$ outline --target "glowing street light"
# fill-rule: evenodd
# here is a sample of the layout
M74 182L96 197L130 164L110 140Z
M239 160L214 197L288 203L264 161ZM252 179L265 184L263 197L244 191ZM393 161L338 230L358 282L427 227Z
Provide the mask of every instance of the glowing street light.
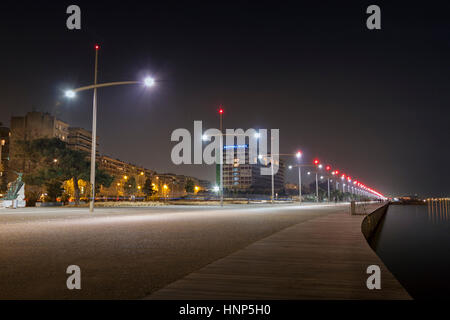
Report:
M73 98L77 95L76 94L73 90L68 90L65 92L65 96L68 98Z
M223 204L223 154L223 115L224 111L222 105L220 105L218 110L219 116L219 120L220 140L220 147L219 158L220 178L219 184L220 190L220 205L222 208Z
M338 191L338 180L339 170L334 170L332 173L333 176L336 176L335 185L335 190Z
M283 154L279 153L281 154L264 154L266 155L260 154L258 156L259 161L260 159L260 163L262 159L265 158L265 165L267 165L270 158L271 168L271 190L272 188L271 197L271 201L272 205L274 203L275 195L274 169L274 166L275 162L273 157L276 155L277 156L292 156L295 154ZM299 167L301 166L299 165L298 165Z
M155 81L154 79L150 77L146 77L144 80L144 84L146 87L150 87L154 85Z
M295 157L297 158L298 176L299 180L299 202L301 205L302 201L302 184L301 173L301 169L300 160L302 156L302 152L301 151L297 151L297 153L295 153ZM290 164L289 169L291 169L294 167L291 165Z
M330 165L326 165L325 169L327 172L327 180L328 196L328 202L330 202L330 178L328 174L328 173L331 169L331 166Z
M318 185L318 170L316 169L315 177L316 185L316 202L319 202ZM323 168L322 167L322 165L318 159L314 159L313 162L315 166L319 169Z

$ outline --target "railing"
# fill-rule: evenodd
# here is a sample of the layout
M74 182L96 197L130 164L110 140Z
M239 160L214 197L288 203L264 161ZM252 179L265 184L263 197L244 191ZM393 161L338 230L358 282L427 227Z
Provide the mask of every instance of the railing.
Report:
M359 201L361 202L351 201L350 204L350 211L351 215L367 215L371 213L377 209L378 208L383 206L387 203L384 201L372 200L374 201Z

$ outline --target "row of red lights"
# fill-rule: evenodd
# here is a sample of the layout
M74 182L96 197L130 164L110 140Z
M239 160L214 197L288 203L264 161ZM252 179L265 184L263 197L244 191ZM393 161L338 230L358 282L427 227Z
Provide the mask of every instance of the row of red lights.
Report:
M373 189L364 185L364 184L356 180L353 183L353 184L380 197L385 198L385 196ZM350 182L352 181L351 177L343 173L342 173L341 177L342 179L346 179L347 177L347 181ZM317 166L321 163L318 159L313 159L313 164ZM340 170L335 170L331 172L332 174L338 176L340 172L338 171ZM221 105L218 111L221 116L224 112L224 111L222 107ZM331 169L331 166L326 164L325 169L328 173ZM297 154L301 154L303 153L299 150ZM96 45L96 49L98 49L97 47Z
M373 189L356 180L352 183L359 187L367 191L380 197L385 198L385 196ZM341 179L347 179L348 183L352 181L351 176L347 175L344 173L341 174ZM314 159L312 163L317 166L321 163L318 159ZM331 172L332 174L337 176L340 174L339 170L335 170ZM331 170L331 166L326 164L325 168L326 172Z

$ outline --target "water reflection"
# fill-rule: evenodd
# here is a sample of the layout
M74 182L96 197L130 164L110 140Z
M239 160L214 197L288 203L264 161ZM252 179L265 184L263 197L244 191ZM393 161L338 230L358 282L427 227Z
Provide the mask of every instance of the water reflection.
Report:
M435 224L436 223L448 222L449 220L449 211L450 199L448 198L430 198L425 200L427 202L427 206L428 220Z
M391 205L376 235L376 239L371 240L371 245L384 263L411 295L414 299L450 299L450 277L447 276L450 269L450 219L449 214L450 198L435 198L426 200L422 205Z

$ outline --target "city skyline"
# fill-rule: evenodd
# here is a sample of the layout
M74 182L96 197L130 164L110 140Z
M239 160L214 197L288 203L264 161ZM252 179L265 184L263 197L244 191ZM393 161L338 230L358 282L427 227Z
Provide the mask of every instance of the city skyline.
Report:
M101 82L139 79L149 72L159 82L150 92L144 92L139 86L99 90L98 136L102 137L102 152L158 171L186 174L214 181L215 167L187 165L175 166L170 161L170 133L177 128L191 128L194 120L203 120L207 128L218 127L217 107L224 105L224 128L280 128L280 150L289 154L301 148L307 161L317 157L336 168L358 178L386 194L402 195L439 196L448 193L447 174L427 169L432 163L448 163L450 155L445 146L449 138L447 126L449 95L445 76L439 71L449 67L445 58L450 49L440 36L446 33L440 28L444 15L437 9L425 9L428 15L417 21L421 8L412 6L398 16L399 9L385 5L384 28L377 34L365 30L364 5L347 8L332 4L324 6L301 5L299 11L291 13L281 6L270 12L267 5L203 5L197 11L187 5L179 5L174 9L163 5L130 3L126 15L113 2L106 12L99 3L81 4L84 24L78 33L65 30L64 6L31 5L19 14L19 9L12 7L9 16L2 19L1 24L17 30L15 38L5 36L5 44L16 49L1 52L0 59L7 62L14 54L21 62L18 66L6 65L1 85L8 89L1 99L3 124L9 125L8 118L34 109L53 113L76 126L90 129L92 93L82 93L72 102L64 98L64 90L93 83L93 44L100 43L99 78ZM28 27L39 23L46 32L39 35ZM28 95L20 95L25 85ZM295 174L287 179L295 182ZM16 36L25 41L16 43ZM200 29L208 24L210 29Z

